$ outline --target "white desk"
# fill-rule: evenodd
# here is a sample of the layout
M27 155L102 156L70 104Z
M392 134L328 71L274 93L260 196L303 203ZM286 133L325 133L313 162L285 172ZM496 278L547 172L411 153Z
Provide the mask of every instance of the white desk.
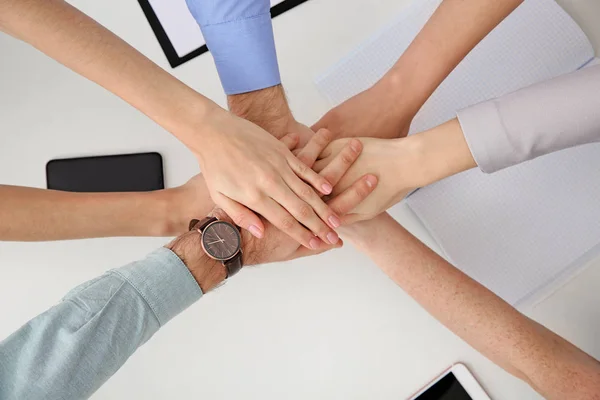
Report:
M532 390L485 359L426 314L368 260L350 247L318 257L246 271L227 285L208 296L166 326L147 344L95 395L94 399L188 399L403 399L453 362L462 361L470 367L494 399L539 399ZM0 35L0 183L45 187L44 164L56 157L156 150L164 154L167 186L179 185L198 171L196 162L184 147L155 124L117 98L18 41ZM284 83L297 118L310 124L329 108L313 86L313 78L380 27L404 7L408 0L380 0L376 3L357 0L314 0L274 20L276 38ZM29 319L48 308L76 284L140 257L167 241L162 239L112 239L36 244L0 243L0 303L2 307L0 337L5 337ZM78 0L73 2L189 85L222 104L224 100L211 56L205 55L171 71L136 1L83 2ZM600 260L532 312L533 316L596 357L600 357L600 314L597 292L600 281ZM561 0L576 17L580 16L589 33L598 28L591 22L600 20L600 8L594 0ZM403 205L392 211L399 220L427 243L433 243ZM600 32L596 32L593 43L600 44Z

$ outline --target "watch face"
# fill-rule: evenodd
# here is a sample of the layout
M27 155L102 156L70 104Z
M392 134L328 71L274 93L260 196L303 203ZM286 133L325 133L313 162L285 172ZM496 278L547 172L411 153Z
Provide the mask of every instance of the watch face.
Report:
M206 253L211 257L217 260L223 261L231 259L240 249L241 239L238 229L230 223L223 221L216 221L207 226L203 231L202 240L202 245Z

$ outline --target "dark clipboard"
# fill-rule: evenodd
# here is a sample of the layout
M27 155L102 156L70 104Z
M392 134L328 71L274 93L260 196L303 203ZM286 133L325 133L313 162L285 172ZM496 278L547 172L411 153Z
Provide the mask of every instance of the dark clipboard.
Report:
M208 47L204 45L181 57L177 53L170 40L148 0L138 0L138 1L162 49L171 67L175 68L196 57L208 52ZM285 0L271 8L271 17L274 18L309 0Z

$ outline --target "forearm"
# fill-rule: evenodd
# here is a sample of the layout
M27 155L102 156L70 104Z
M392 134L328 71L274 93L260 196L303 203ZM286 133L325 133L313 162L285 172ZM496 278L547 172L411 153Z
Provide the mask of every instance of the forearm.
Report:
M599 399L600 387L600 367L599 363L563 339L518 312L504 301L448 263L412 236L386 213L372 220L359 223L344 229L343 233L346 238L367 254L383 271L435 318L476 349L509 372L531 384L538 391L549 399Z
M171 319L201 297L202 292L188 269L172 251L162 248L142 260L109 272L102 276L81 285L66 295L63 301L29 322L9 337L0 343L0 399L23 399L61 398L86 399L117 371L138 348L153 336L156 331ZM206 260L203 269L209 269L214 262Z
M193 193L188 192L189 188L185 187L152 192L138 193L76 193L11 186L0 186L0 241L40 241L121 236L171 236L184 232L190 219L199 216L205 215L214 207L202 180Z
M523 1L521 0L444 0L408 48L378 84L385 87L392 99L390 99L403 114L407 109L414 115L441 83L474 47Z
M200 122L218 106L191 89L163 70L125 42L92 19L62 0L0 0L0 28L7 33L30 44L74 71L104 87L135 107L172 133L187 145L202 132L198 130Z
M288 104L283 87L280 84L275 86L255 91L227 96L228 102L229 110L236 115L256 124L279 139L285 135L290 121L294 119Z

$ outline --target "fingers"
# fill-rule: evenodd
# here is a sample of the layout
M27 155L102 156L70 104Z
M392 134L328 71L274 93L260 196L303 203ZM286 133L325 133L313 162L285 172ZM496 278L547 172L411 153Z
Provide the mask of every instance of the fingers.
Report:
M306 165L311 168L321 153L329 144L333 139L333 135L328 129L322 129L317 131L306 145L296 156L301 161Z
M304 247L300 247L291 255L283 261L287 261L295 259L304 257L317 255L333 249L343 247L343 242L341 239L334 245L323 246L317 250L311 250Z
M324 114L312 127L311 125L311 131L312 129L315 133L316 132L321 129L327 129L327 118L328 114Z
M329 158L321 159L316 161L312 167L313 170L319 173L331 162L331 157Z
M362 143L357 139L352 139L346 144L342 150L327 166L323 168L319 174L334 186L339 182L359 156L362 150Z
M293 150L297 146L299 141L299 137L297 134L293 133L288 133L279 140L282 142L287 146L289 150Z
M259 239L263 237L265 229L264 225L260 218L252 211L243 205L231 199L224 195L217 193L213 198L216 204L232 219L234 223L242 228L247 230L254 236Z
M328 204L335 213L342 216L350 212L372 193L377 184L377 178L373 175L367 174L355 182L346 190L329 201Z
M273 198L282 205L298 220L326 243L335 244L340 237L332 230L340 226L341 220L310 186L299 180L291 172L288 177L284 176L284 179L288 185L290 190L285 193L281 193L279 198Z
M342 221L342 225L350 225L361 221L370 220L375 216L371 215L368 215L356 213L345 214L342 218L341 216Z
M257 210L277 228L291 237L307 248L315 250L320 248L323 244L323 242L311 232L300 224L297 219L279 204L275 199L268 198Z
M302 162L297 158L290 154L288 158L288 163L291 168L297 176L309 184L321 193L325 195L330 194L333 189L333 185L324 178L314 171L308 166Z

